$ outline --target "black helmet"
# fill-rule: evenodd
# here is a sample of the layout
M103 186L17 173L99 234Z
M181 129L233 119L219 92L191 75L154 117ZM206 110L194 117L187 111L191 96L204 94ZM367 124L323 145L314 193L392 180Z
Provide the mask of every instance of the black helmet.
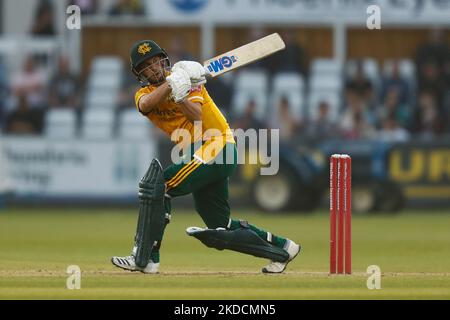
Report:
M130 53L130 63L132 72L138 79L144 85L148 80L140 76L138 70L137 72L137 67L145 61L150 58L160 55L165 59L167 59L168 65L167 67L170 67L170 61L168 56L165 50L160 47L157 43L151 40L142 40L135 43L132 47Z

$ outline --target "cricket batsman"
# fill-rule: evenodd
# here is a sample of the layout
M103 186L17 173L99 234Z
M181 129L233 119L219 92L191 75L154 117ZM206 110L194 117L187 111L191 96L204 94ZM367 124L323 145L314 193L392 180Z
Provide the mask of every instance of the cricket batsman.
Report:
M173 164L163 170L158 159L153 159L148 170L139 183L139 213L133 249L130 256L122 257L113 256L111 260L114 265L122 269L147 273L158 273L160 262L160 252L164 231L171 218L171 198L192 193L196 210L208 228L191 227L186 230L187 234L198 239L207 246L221 250L226 249L268 259L270 263L261 269L265 273L282 273L286 267L300 252L300 246L293 241L273 234L243 220L231 218L228 197L228 182L237 165L237 150L233 135L225 118L209 95L204 85L207 81L204 68L200 63L192 61L179 61L172 67L167 53L152 40L142 40L132 46L130 54L131 71L143 86L135 94L135 101L138 111L155 125L171 137L183 150L182 161Z

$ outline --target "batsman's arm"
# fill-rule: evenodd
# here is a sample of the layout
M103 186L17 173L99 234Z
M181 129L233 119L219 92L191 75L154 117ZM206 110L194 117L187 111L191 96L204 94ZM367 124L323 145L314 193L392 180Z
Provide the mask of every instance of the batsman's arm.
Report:
M140 112L145 115L146 114L147 114L154 108L162 102L171 93L171 89L168 84L169 83L165 82L152 92L144 95L139 99L139 103L138 107Z
M190 101L191 100L185 99L179 104L181 110L188 120L192 122L197 121L201 121L202 117L202 107L199 103Z

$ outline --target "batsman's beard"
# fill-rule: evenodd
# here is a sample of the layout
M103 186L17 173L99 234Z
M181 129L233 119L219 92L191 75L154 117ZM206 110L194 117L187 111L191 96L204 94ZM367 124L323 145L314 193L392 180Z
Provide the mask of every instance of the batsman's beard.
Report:
M147 83L154 86L158 86L165 82L170 70L170 63L168 58L164 58L144 68L137 74L138 78L141 83ZM150 73L151 74L146 76L146 73Z

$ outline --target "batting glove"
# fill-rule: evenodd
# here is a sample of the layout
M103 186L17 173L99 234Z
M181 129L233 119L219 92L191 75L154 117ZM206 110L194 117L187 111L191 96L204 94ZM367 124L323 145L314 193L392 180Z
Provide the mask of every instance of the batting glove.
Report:
M196 87L204 84L207 82L206 77L206 71L204 67L200 63L193 61L178 61L180 62L175 63L172 69L174 71L181 69L182 69L187 72L190 78L192 86Z
M172 90L172 95L176 104L182 101L189 95L191 87L191 82L188 73L182 69L177 70L172 72L166 79L169 85Z

